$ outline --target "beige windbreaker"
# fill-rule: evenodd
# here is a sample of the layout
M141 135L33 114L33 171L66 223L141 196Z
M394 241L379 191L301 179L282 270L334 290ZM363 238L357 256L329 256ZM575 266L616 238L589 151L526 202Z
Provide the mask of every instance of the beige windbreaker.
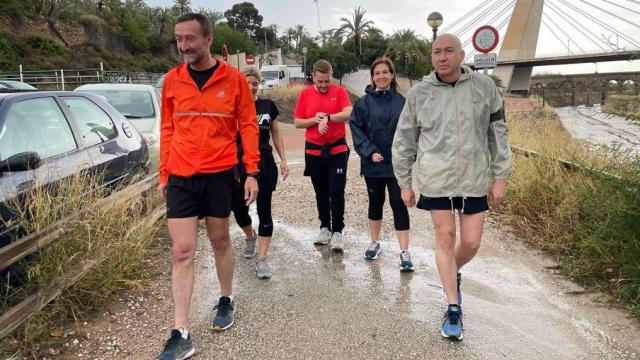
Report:
M494 179L506 179L511 169L512 155L507 139L507 130L502 99L492 79L463 66L461 79L453 86L439 81L434 72L427 76L410 90L395 133L392 149L392 162L395 175L402 189L412 188L412 166L417 161L417 173L420 194L429 197L478 197L487 195Z

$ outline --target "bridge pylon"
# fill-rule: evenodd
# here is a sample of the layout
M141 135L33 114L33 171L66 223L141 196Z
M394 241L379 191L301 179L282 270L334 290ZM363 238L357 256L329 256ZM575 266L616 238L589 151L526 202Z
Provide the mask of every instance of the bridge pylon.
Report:
M498 61L513 60L522 60L534 58L536 50L544 4L544 0L517 0L498 56ZM533 66L516 67L515 65L499 65L494 69L493 74L501 78L503 83L509 92L522 93L528 93Z

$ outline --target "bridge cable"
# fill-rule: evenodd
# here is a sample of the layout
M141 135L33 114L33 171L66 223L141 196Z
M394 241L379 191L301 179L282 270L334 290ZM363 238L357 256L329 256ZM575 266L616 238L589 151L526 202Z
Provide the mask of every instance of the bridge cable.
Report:
M576 24L580 26L587 32L592 35L595 39L600 40L596 35L583 25L573 19L561 9L557 8L556 5L552 4L551 2L547 2L548 8L556 14L563 20L570 25L586 38L593 43L603 51L607 52L607 49L602 46L598 41L594 41L592 37L589 36L582 30L575 25Z
M577 47L582 53L586 53L585 52L576 41L571 38L555 21L547 14L543 12L542 15L547 17L547 21L548 20L560 30L565 36L568 42L570 41L574 42L574 43ZM569 45L566 46L569 47Z
M480 4L457 19L450 25L449 25L442 30L443 33L446 33L453 29L453 28L469 16L490 2L494 1L496 0L486 0Z
M575 11L586 17L597 24L619 36L621 38L626 40L630 43L637 47L640 47L640 43L639 43L600 20L572 4L569 3L565 0L559 0L561 3Z
M627 1L640 5L640 1L634 0L627 0Z
M570 19L581 27L590 34L597 40L609 47L612 51L616 49L613 45L599 37L592 31L587 27L579 21L575 19L572 15L563 10L560 5L555 4L550 1L549 0L546 4L550 5L550 8L553 7L555 11L562 12L566 17L566 18ZM605 51L608 50L602 47L603 46L597 45Z
M485 10L470 21L462 28L453 33L459 35L458 37L460 37L475 26L479 25L481 21L495 10L509 1L507 0L499 0L494 4Z
M608 3L626 10L634 13L640 15L640 12L634 10L629 8L615 3L608 0L602 0Z
M509 3L508 3L506 7L502 8L503 9L498 12L498 14L485 23L490 24L494 22L499 18L502 17L506 12L507 14L512 7L513 9L513 6L516 2L516 0L513 0ZM473 34L470 34L470 36L463 44L463 48L470 44L472 42Z
M542 19L541 17L541 21L543 25L545 25L556 38L567 50L570 54L571 52L570 48L564 43L564 42L555 32L546 22L543 17Z
M597 9L614 17L640 29L640 25L637 24L617 15L607 10L603 9L596 5L590 3L584 0L580 0L580 1Z

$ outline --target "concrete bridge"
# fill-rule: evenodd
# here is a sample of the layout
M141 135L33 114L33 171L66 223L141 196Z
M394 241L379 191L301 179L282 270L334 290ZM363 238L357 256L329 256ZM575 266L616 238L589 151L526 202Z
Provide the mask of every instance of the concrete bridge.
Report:
M530 93L541 96L544 94L545 100L554 107L584 105L603 104L610 93L625 93L640 94L640 72L621 72L619 73L599 73L567 75L539 75L531 77L530 89Z

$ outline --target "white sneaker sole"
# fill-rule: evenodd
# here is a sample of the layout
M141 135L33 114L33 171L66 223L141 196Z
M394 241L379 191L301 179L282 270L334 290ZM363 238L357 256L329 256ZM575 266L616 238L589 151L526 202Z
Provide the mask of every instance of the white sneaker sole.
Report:
M183 360L192 357L195 353L195 348L192 348L192 349L178 358L177 360Z
M450 336L446 335L441 329L441 334L444 338L456 341L462 341L463 339L463 334L460 335L460 337L452 336Z

